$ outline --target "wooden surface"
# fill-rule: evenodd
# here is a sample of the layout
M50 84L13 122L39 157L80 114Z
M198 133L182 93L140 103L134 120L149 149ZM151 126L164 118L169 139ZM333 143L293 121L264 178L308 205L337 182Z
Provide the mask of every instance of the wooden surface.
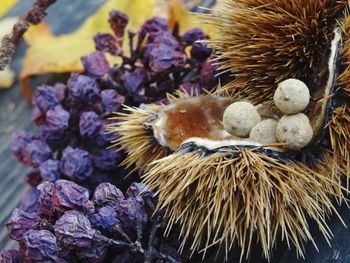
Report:
M22 196L28 188L23 179L23 175L27 169L15 160L10 151L10 136L11 132L21 129L31 130L35 132L36 129L31 121L31 107L26 102L21 92L17 81L14 86L7 90L0 90L0 250L10 248L14 246L15 242L10 241L7 237L7 233L4 224L12 210L17 206ZM287 247L283 244L279 244L270 262L284 262L341 263L350 263L350 230L345 228L335 215L329 219L329 224L334 234L334 238L331 242L332 247L330 247L319 234L316 228L312 226L315 239L319 249L319 254L309 241L306 245L306 260L297 260L294 251L289 251ZM72 31L104 1L102 0L59 0L56 4L49 9L49 14L46 20L49 24L55 34L67 33ZM24 13L30 6L33 0L21 0L6 16L18 16ZM21 44L12 63L12 67L19 70L25 49L25 45ZM262 254L257 245L253 252L249 262L267 262L261 258ZM350 226L350 211L343 205L340 210L340 212L345 222ZM229 262L238 262L238 256L239 250L238 249L229 255ZM39 79L38 83L44 83L45 79Z

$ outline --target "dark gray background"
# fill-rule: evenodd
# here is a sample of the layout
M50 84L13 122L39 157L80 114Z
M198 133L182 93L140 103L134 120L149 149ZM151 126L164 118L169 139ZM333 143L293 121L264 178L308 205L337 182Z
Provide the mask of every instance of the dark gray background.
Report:
M7 233L4 224L12 210L18 205L22 196L28 188L23 179L23 175L28 169L15 160L10 151L10 136L13 131L23 129L35 131L35 128L31 121L31 107L26 101L21 91L17 81L12 88L5 90L0 90L0 250L10 248L15 246L15 242L11 241L7 238ZM287 247L283 244L279 244L270 262L308 262L313 263L350 262L350 231L343 226L337 218L334 216L329 219L329 224L335 236L331 242L332 246L330 248L320 235L316 228L312 226L315 239L319 249L319 254L310 242L305 245L306 249L305 260L297 260L294 251L289 251ZM98 8L105 0L59 0L56 4L50 8L46 20L55 34L62 34L71 32L88 16ZM22 0L5 16L19 16L25 13L31 5L34 0ZM19 72L26 45L22 43L19 47L17 52L12 62L12 68ZM262 254L258 246L254 247L250 262L267 262L261 258ZM350 226L350 211L343 205L340 210L340 212L345 222ZM238 262L239 249L230 254L229 262ZM45 78L38 79L38 83L45 83ZM213 262L213 260L208 260L208 262Z

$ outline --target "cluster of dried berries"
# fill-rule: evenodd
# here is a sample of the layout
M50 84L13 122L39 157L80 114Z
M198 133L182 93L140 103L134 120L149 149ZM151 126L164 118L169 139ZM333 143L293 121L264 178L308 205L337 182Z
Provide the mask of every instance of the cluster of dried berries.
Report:
M28 212L20 209L15 209L6 225L11 239L18 241L20 249L1 252L0 262L52 262L152 262L157 259L163 262L181 262L181 257L177 251L178 242L175 236L164 237L160 234L164 231L165 225L159 215L153 215L155 204L152 192L141 183L133 183L127 190L125 195L115 186L109 183L102 183L96 188L90 201L87 189L71 181L60 179L54 183L48 181L42 183L37 187L39 194L37 210Z
M106 134L105 128L111 121L106 118L113 112L121 110L121 103L133 106L151 102L167 103L166 94L174 91L182 87L189 92L201 93L205 89L211 89L214 84L215 68L207 61L212 49L197 41L207 38L201 29L193 29L180 36L176 27L172 32L164 19L156 18L146 21L139 32L128 32L129 52L122 49L128 18L125 14L113 10L110 14L109 21L114 34L98 33L94 38L96 51L80 59L85 69L83 73L73 73L65 84L59 83L52 86L45 85L38 87L33 96L33 121L39 128L40 132L37 136L21 130L13 134L12 139L11 150L20 162L33 168L25 177L32 188L24 198L19 209L16 209L7 224L10 238L19 241L19 251L2 251L0 262L70 262L155 262L180 262L181 258L177 252L178 242L175 237L163 238L164 223L160 214L154 214L155 202L150 191L140 192L144 185L130 181L139 179L137 174L124 178L129 171L117 165L125 158L123 153L109 147L111 141L117 139L118 135ZM106 52L123 59L121 64L110 67L105 55ZM127 189L125 196L119 189L123 190Z

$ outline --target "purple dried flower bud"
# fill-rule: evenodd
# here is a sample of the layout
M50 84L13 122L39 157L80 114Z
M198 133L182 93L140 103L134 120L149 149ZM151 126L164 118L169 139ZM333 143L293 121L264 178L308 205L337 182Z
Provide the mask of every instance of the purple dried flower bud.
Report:
M52 109L59 104L58 98L57 98L53 88L50 86L44 85L37 88L33 95L32 101L34 106L37 106L41 111L45 112L50 109Z
M46 121L46 116L45 112L41 111L37 106L33 106L32 110L32 114L31 118L33 122L37 125L41 125L45 123Z
M183 35L183 39L187 45L192 45L195 41L200 40L201 40L205 39L205 35L203 31L199 28L194 28L189 30Z
M67 86L64 84L60 83L56 83L53 88L55 94L57 99L58 99L59 102L62 102L66 97Z
M129 187L126 192L127 197L135 197L139 195L140 195L141 192L152 191L143 183L139 183L133 182Z
M117 166L123 158L122 154L116 151L115 149L110 148L108 149L100 149L96 151L93 153L93 157L94 163L96 167L101 169L102 170L109 170L117 167Z
M17 131L12 134L11 139L11 150L12 152L19 161L22 162L23 158L23 152L25 148L34 138L34 136L33 135L22 130L23 131Z
M22 258L20 252L15 250L7 250L5 251L1 251L0 254L0 262L3 263L20 263Z
M109 183L102 183L96 187L92 200L96 206L102 207L103 206L107 206L118 207L119 204L121 200L124 200L124 196L122 192L115 186Z
M93 241L89 247L79 249L77 253L77 257L82 261L88 263L100 263L104 262L106 255L107 255L108 243L100 241Z
M91 111L87 112L83 112L80 117L79 123L80 133L83 136L93 136L97 135L98 132L101 127L102 123L102 122L99 117L95 112Z
M111 231L112 227L116 225L119 221L117 217L117 215L114 209L110 206L107 206L100 208L98 212L93 214L89 217L89 219L91 223L94 228L99 228L103 230Z
M25 180L31 187L35 187L41 183L42 179L42 178L39 171L35 170L33 171L31 171L25 174Z
M109 14L109 20L108 20L113 31L118 40L122 39L124 36L125 29L128 22L128 16L125 14L121 12L116 10L112 10Z
M212 49L205 44L204 43L196 42L192 44L192 47L190 52L191 54L191 58L192 58L200 62L204 62L211 54L212 53Z
M36 168L37 167L51 157L53 153L52 152L49 146L44 142L36 139L31 141L31 142L27 144L23 151L23 158L22 162L26 165L31 166Z
M61 163L57 160L54 160L50 159L40 165L39 168L40 173L42 178L46 181L54 182L60 179L60 172L59 163Z
M13 212L9 220L6 222L6 226L8 230L10 238L18 241L22 240L24 233L31 229L35 229L39 224L41 219L36 213L31 213L25 212L17 208L13 211Z
M159 34L154 38L154 42L149 44L145 48L145 56L149 61L149 65L151 69L155 72L162 72L170 69L173 67L177 68L181 68L184 66L186 59L185 53L181 50L181 46L179 42L169 33L162 33L164 34Z
M77 148L73 149L73 148L69 146L64 149L60 163L60 168L62 173L71 178L81 181L91 176L93 172L92 158L88 152L84 150Z
M87 76L79 74L73 73L68 81L68 88L70 89L72 96L86 103L91 104L95 103L98 101L99 97L99 87L97 82L94 78Z
M54 228L55 234L57 238L64 246L68 247L72 246L77 247L81 247L81 248L90 246L94 238L96 231L92 228L90 223L87 217L80 213L76 211L66 211L63 216L56 221Z
M119 110L121 106L121 105L125 103L125 97L117 93L115 90L111 89L106 89L101 92L101 98L103 107L106 112L114 112Z
M142 198L139 196L135 197L130 197L124 200L121 200L119 206L118 213L119 217L122 222L124 227L127 228L132 228L134 227L136 222L142 222L144 223L148 221L148 217L144 207L144 203Z
M96 50L106 52L110 52L108 53L114 54L116 53L118 49L117 46L117 41L115 38L115 37L108 33L98 33L94 36L93 40L94 40Z
M40 191L36 188L31 188L25 193L21 201L19 208L20 209L25 212L32 213L38 213L39 211L39 205Z
M109 144L113 141L120 137L120 135L116 133L107 133L106 126L112 123L110 120L102 120L102 125L98 133L95 141L98 146L105 146Z
M122 79L129 96L132 96L138 89L144 81L146 76L147 76L147 71L143 68L136 68L134 71L130 72L125 72L121 79Z
M39 202L39 209L40 213L45 215L52 216L54 215L55 211L55 209L52 201L52 197L54 185L52 182L44 182L39 185L38 185L37 189L38 189L40 193Z
M48 110L46 114L46 120L47 124L45 128L44 129L52 131L58 131L67 129L69 125L69 121L70 115L60 104L53 109Z
M53 187L52 194L52 202L55 209L60 212L64 212L71 209L77 209L88 212L93 212L94 208L92 203L89 199L89 193L87 189L78 185L71 181L61 179L55 182Z
M207 89L211 89L215 84L216 67L211 63L209 62L205 62L202 64L202 68L200 74L200 83L203 88Z
M23 238L24 252L26 260L30 260L33 262L43 262L47 263L50 262L54 263L57 262L58 252L58 247L56 242L56 238L50 231L44 230L30 230L25 233Z
M154 18L148 20L142 25L141 32L145 34L148 33L152 34L156 33L160 33L169 31L169 27L168 27L166 19L158 17L154 17Z
M102 77L106 74L108 73L110 68L107 60L103 52L97 51L94 52L86 56L81 57L81 61L82 63L86 73L94 77Z
M55 131L47 130L47 126L43 125L41 125L40 128L40 138L48 144L50 148L54 151L58 149L64 149L68 140L68 139L66 136L65 131L59 130L60 131Z

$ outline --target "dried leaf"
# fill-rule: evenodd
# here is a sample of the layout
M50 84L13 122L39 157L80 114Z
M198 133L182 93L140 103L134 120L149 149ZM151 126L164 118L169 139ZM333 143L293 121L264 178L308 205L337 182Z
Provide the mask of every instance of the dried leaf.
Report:
M108 12L113 9L121 11L129 15L129 23L127 29L138 29L144 21L155 16L160 16L168 19L170 25L174 25L175 20L179 21L182 32L191 27L200 26L195 22L197 21L193 14L188 13L185 6L180 0L108 0L96 13L86 20L86 22L77 30L73 33L61 36L54 36L46 25L42 24L32 28L26 33L25 38L27 42L30 46L25 57L21 73L21 80L22 88L25 93L29 93L28 81L31 76L49 73L78 72L82 70L82 66L80 61L80 57L94 51L94 44L91 38L98 32L111 32L108 22ZM120 62L119 58L109 57L109 62L112 64ZM128 45L125 41L124 45Z
M7 13L17 2L17 0L1 0L0 9L0 17Z

